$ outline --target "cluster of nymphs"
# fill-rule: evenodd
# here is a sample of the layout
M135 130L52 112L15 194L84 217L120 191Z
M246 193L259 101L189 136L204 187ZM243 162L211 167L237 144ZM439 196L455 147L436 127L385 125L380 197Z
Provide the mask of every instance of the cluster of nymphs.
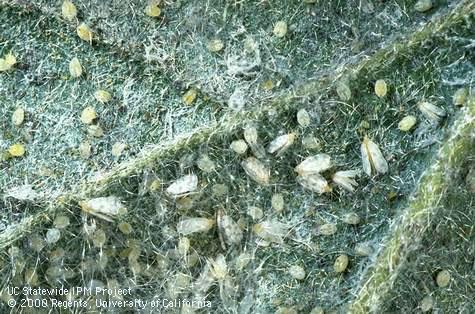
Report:
M78 11L76 6L71 0L64 0L61 7L62 17L67 21L77 23L76 32L80 39L91 44L96 40L97 35L95 33L86 23L78 21ZM84 108L80 117L81 122L88 126L88 134L94 137L102 137L104 134L102 127L97 123L98 117L94 107L89 106ZM69 66L69 70L71 78L80 78L83 74L84 68L80 61L76 56L70 60ZM161 15L161 10L158 4L158 1L152 0L148 4L144 9L144 13L149 16L155 18ZM112 98L112 94L107 89L98 89L94 94L95 99L102 104L109 102ZM85 159L90 158L92 146L88 141L83 141L79 147L79 154ZM119 157L128 146L125 144L119 142L113 145L112 153L115 157Z

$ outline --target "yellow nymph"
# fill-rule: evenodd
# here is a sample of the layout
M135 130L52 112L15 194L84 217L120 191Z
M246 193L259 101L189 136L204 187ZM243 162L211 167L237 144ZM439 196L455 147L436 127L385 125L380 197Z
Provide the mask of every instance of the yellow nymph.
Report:
M81 116L81 121L85 124L91 124L97 116L95 109L92 107L88 106L82 111Z
M283 38L287 34L288 28L287 23L284 21L278 21L275 25L273 31L274 35L279 38Z
M341 254L343 255L338 256L334 263L334 271L338 273L341 273L345 271L349 263L349 259L347 255L345 254Z
M93 32L92 31L88 25L84 23L81 23L77 28L77 34L79 37L81 39L90 43L92 43L93 36Z
M183 102L187 105L191 105L196 99L198 93L196 89L192 88L191 88L184 94L182 98Z
M16 58L11 52L7 54L4 59L6 64L11 67L13 67L17 62Z
M412 115L407 115L409 116L405 116L398 124L398 127L400 131L406 132L410 131L416 124L417 123L417 119L416 117Z
M9 154L14 157L22 157L25 153L25 149L24 145L18 143L10 146L8 150Z
M152 17L159 17L161 13L161 10L156 1L150 1L148 5L144 8L146 9L144 10L146 15Z
M77 9L75 5L69 0L64 0L62 4L62 14L65 19L69 21L73 21L76 18L77 14Z
M13 68L17 61L15 56L11 53L8 53L4 58L0 58L0 72L7 71Z
M102 89L100 89L95 91L94 96L96 100L102 103L106 103L110 101L112 97L111 93L106 90Z
M83 71L82 66L78 58L76 57L75 57L70 61L69 66L69 70L71 77L76 78L80 77L81 76Z
M19 126L23 123L25 116L25 112L23 108L19 107L13 112L12 117L12 119L11 117L12 122L15 126Z
M378 97L382 98L382 97L386 96L388 89L387 85L385 81L381 79L376 81L374 89L375 89L375 93Z

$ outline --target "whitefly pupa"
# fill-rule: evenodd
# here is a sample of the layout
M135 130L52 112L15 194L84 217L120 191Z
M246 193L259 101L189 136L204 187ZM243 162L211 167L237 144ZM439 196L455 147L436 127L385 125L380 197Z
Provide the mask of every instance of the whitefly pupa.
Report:
M274 153L278 156L285 152L294 142L296 135L294 132L282 135L281 135L277 137L272 141L270 143L268 147L267 151L272 154Z
M442 270L437 274L436 278L436 282L439 287L443 288L448 286L450 282L451 278L450 272L447 270Z
M235 245L240 243L243 237L242 231L237 223L229 216L225 214L224 210L220 209L216 213L216 220L218 228L220 241L223 249L226 249L226 245Z
M253 157L248 157L248 158L241 162L241 165L249 177L258 183L262 185L265 185L269 183L270 175L270 170L260 161L257 158Z
M289 267L288 271L292 278L299 280L301 280L305 279L306 274L305 270L302 266L298 265L293 265Z
M77 14L77 9L75 5L69 0L64 0L62 4L62 13L63 17L69 21L73 21L76 18Z
M323 176L318 173L310 173L312 174L301 175L297 176L297 182L306 189L307 189L320 194L331 192L332 190L327 181Z
M310 115L307 110L303 108L304 109L300 109L297 113L297 120L300 126L305 127L309 126L311 122L311 118Z
M261 143L259 142L258 137L258 133L256 127L252 125L247 125L244 129L244 138L245 140L248 144L255 156L259 158L264 158L266 154L265 150Z
M235 140L230 144L230 148L235 152L240 155L245 154L248 148L248 146L244 140Z

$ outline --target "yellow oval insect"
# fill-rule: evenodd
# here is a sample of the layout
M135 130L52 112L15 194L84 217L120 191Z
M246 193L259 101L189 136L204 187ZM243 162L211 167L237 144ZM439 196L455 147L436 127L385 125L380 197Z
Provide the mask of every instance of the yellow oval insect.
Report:
M81 114L81 121L85 124L91 124L97 117L97 115L95 110L93 107L87 106L89 107L84 108Z
M249 177L258 183L262 185L265 185L269 183L270 175L270 170L261 162L256 158L254 157L250 157L245 160L241 162L241 165Z
M338 256L334 263L334 271L337 273L341 273L345 271L346 270L349 263L349 259L347 255L345 254L341 254L343 255Z
M161 13L161 10L157 2L155 1L150 1L146 7L145 6L145 10L144 10L146 15L152 17L159 17Z
M209 41L207 45L207 49L211 52L217 52L221 51L224 47L224 44L222 40L218 39L213 39Z
M405 117L398 123L398 127L400 131L406 132L410 131L416 124L417 123L417 119L416 117L412 115L409 115Z
M183 102L187 105L190 105L196 100L197 96L198 93L196 89L192 88L193 89L190 89L184 94L182 98Z
M73 78L77 78L81 76L83 71L82 65L77 57L75 57L70 61L69 66L69 70L70 74Z
M22 157L25 153L25 149L24 145L18 143L10 146L8 150L9 154L14 157Z
M284 21L278 21L275 25L273 31L274 35L279 38L282 38L286 36L288 29L287 23Z
M375 89L375 93L378 97L382 98L382 97L386 96L388 89L387 84L385 80L380 79L376 81L374 89Z
M92 43L93 37L93 33L92 31L88 25L84 23L81 23L77 28L77 34L79 38L90 43Z
M69 21L73 21L76 18L77 14L77 9L75 5L69 0L64 0L62 4L62 14L65 19Z
M23 108L19 107L14 111L14 112L11 119L13 124L16 126L20 126L23 122L25 117L25 112Z
M102 89L100 89L95 91L94 96L96 100L102 103L106 103L110 101L112 97L111 93L106 90Z

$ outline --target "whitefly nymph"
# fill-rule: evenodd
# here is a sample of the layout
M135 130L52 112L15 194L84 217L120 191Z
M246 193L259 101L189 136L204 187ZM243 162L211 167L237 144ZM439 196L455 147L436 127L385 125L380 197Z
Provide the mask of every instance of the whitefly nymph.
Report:
M244 137L245 141L249 144L249 146L256 157L260 158L264 158L266 154L265 150L261 143L259 142L257 129L253 126L249 125L244 128Z
M235 140L230 144L230 148L236 153L241 155L245 154L248 148L248 147L247 143L243 140Z
M300 109L297 113L297 120L298 122L301 127L305 127L309 126L311 122L311 118L310 115L307 110L303 108L304 109Z
M226 244L232 246L230 245L235 245L240 243L243 237L242 231L237 223L229 216L225 214L224 210L220 209L216 212L216 220L219 233L219 236L223 249L226 249Z
M221 281L225 279L228 274L228 267L225 258L223 254L219 254L214 260L209 260L211 274L216 280Z
M370 176L377 173L383 174L388 171L388 166L387 162L382 153L378 145L366 136L365 136L361 145L361 152L363 167L364 172Z
M302 266L298 265L293 265L289 267L288 271L291 277L298 280L301 280L305 279L306 275L305 269Z
M69 0L64 0L62 4L62 13L63 17L69 21L73 21L76 18L77 14L77 9L75 5Z
M171 184L166 190L167 193L171 196L175 198L177 198L185 196L196 191L198 186L198 177L194 174L189 174L191 175L186 175L178 179Z
M12 123L16 126L20 126L23 122L25 118L25 111L23 108L19 107L13 112L11 119Z
M270 143L268 147L267 151L272 154L274 153L278 156L285 152L294 142L296 135L295 133L291 133L283 135L277 137L272 141Z
M244 128L244 133L243 131L244 138L248 144L252 145L257 143L258 139L258 135L257 130L254 126L250 125L249 125Z
M336 84L336 91L338 95L341 100L346 102L350 100L352 97L352 92L347 79L343 79Z
M312 174L301 175L297 176L297 182L306 189L310 190L319 194L327 193L332 191L332 189L329 185L327 181L323 176L318 173L310 173Z
M82 75L83 71L82 65L77 57L75 57L70 61L69 66L69 70L71 77L76 78L80 77Z
M262 185L265 185L269 183L270 175L270 170L260 161L256 158L254 157L250 157L241 162L241 165L245 171L248 176L256 182Z

